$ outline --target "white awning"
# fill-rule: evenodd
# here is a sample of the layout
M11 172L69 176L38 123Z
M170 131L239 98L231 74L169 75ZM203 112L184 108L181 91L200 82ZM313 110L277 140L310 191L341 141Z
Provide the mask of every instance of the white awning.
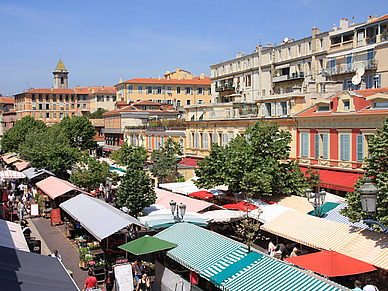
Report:
M353 50L348 50L337 53L334 53L326 56L326 59L334 58L340 56L356 53L363 51L370 50L368 49L373 49L378 44L371 44L373 45L364 46L352 49Z
M84 194L80 194L60 204L60 207L76 220L79 221L84 228L99 241L132 224L142 225L138 220L129 215L124 213L107 203L99 199L90 197Z
M21 229L20 225L15 223L3 220L0 220L0 246L29 252L29 249L26 241Z
M290 67L290 63L288 63L286 64L280 65L275 67L276 71L277 70Z

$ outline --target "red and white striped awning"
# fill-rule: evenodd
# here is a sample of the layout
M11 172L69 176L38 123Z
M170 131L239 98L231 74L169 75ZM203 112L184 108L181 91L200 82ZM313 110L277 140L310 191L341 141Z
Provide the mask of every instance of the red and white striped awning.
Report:
M26 178L26 175L24 173L16 171L10 170L2 170L4 171L0 171L0 178L3 179L17 179L22 178L20 179Z

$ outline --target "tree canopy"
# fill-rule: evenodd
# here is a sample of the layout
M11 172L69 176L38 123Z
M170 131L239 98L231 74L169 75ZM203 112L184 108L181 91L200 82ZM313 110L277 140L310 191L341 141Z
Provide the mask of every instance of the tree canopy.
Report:
M108 110L100 108L95 111L95 112L86 114L86 117L90 119L102 119L103 117L103 113L108 112Z
M32 116L26 116L21 119L16 121L14 127L5 132L2 138L1 143L1 147L3 151L12 151L19 152L20 147L25 140L27 135L31 133L34 134L38 134L41 132L46 132L47 128L44 122L39 120L35 120Z
M96 130L87 117L83 116L76 116L72 118L65 116L59 124L60 127L62 127L67 137L71 143L73 147L78 147L83 150L94 149L97 147L97 143L94 137L96 134Z
M150 170L153 176L158 178L162 182L168 176L174 173L177 163L177 156L182 154L181 147L179 143L173 141L173 140L170 136L160 150L153 150L151 156L151 160L153 163L151 170Z
M123 142L121 146L121 149L113 152L110 157L113 160L118 164L122 166L126 166L134 168L139 168L143 169L144 164L146 161L148 157L148 150L141 146L135 147L127 143L128 142Z
M376 134L369 136L368 141L369 156L365 160L366 165L364 177L360 177L356 182L354 186L356 191L352 192L348 192L346 195L348 206L343 209L341 213L349 218L353 223L367 218L367 214L362 211L359 189L365 182L365 177L369 177L372 178L372 182L379 191L377 197L377 201L375 218L380 221L383 225L388 226L388 117L384 122L381 129L377 129Z
M306 187L306 180L303 176L297 163L289 159L290 151L291 133L279 129L279 126L273 122L264 121L255 123L246 130L244 136L238 136L229 142L229 144L223 147L213 143L210 155L198 163L199 167L195 169L196 174L199 178L194 183L199 187L210 189L218 185L227 185L231 191L245 193L250 196L271 195L274 193L294 194L303 195Z

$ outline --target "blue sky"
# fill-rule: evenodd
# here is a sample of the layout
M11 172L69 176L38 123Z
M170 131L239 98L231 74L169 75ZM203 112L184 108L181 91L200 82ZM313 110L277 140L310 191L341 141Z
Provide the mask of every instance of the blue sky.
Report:
M356 23L364 22L369 14L380 16L388 13L388 0L376 0L372 2L331 0L323 1L310 0L246 1L213 0L179 1L132 1L38 1L0 1L0 93L6 97L21 92L28 87L41 88L49 88L53 86L53 72L60 56L69 72L69 86L108 86L117 84L121 76L125 80L137 77L157 77L178 67L198 75L202 73L210 77L210 65L218 62L233 59L237 52L251 53L259 43L278 43L286 37L302 38L311 35L312 26L316 26L323 31L330 30L335 22L338 27L340 19L354 16Z

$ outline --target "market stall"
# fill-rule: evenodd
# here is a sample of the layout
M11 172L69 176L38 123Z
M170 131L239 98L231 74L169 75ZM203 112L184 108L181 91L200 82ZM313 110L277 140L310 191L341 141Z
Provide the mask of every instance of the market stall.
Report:
M21 228L20 225L9 221L1 220L0 218L0 246L15 249L29 252L29 249Z

